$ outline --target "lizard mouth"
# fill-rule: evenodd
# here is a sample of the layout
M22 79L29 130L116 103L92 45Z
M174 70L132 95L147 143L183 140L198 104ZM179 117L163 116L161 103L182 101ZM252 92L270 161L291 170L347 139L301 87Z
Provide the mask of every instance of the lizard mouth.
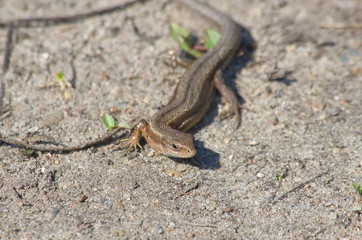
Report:
M196 149L188 149L184 151L180 151L176 153L164 152L164 156L165 155L169 157L180 158L191 158L195 156L197 152Z

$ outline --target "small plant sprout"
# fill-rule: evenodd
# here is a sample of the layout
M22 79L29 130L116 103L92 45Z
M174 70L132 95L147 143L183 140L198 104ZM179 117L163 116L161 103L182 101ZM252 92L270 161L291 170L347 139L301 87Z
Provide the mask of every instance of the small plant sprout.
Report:
M173 39L177 42L181 49L187 53L195 58L198 58L203 55L203 52L198 50L197 49L193 47L191 35L187 30L180 26L176 24L171 24L170 29L170 34ZM206 49L210 49L216 46L221 36L218 32L214 30L209 29L207 30L206 31L206 36L203 42L203 47Z
M65 99L69 99L72 98L72 94L71 93L68 89L72 87L71 86L70 82L66 79L63 71L56 73L54 73L55 77L55 78L57 82L60 87L60 88L64 95Z
M352 184L353 186L362 197L362 186L361 185L357 183L354 183Z
M114 129L116 126L116 122L114 118L110 115L108 114L104 114L103 119L102 119L104 124L105 124L106 127L110 130Z
M285 178L286 177L286 173L284 172L280 173L278 173L276 177L277 180L281 180Z

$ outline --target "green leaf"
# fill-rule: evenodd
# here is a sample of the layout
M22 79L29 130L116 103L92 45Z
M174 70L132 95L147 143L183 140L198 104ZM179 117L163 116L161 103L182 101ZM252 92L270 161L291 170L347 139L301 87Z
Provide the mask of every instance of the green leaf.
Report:
M174 41L176 41L182 50L183 50L187 53L196 58L202 56L202 52L199 51L192 48L192 44L191 37L190 33L185 29L182 27L176 24L171 24L170 27L170 34Z
M35 150L28 148L24 148L22 151L22 153L28 157L30 157L35 156L35 152L36 154Z
M116 122L114 118L110 115L108 114L104 114L103 118L103 122L109 130L111 130L116 127Z
M58 81L62 81L64 77L64 72L62 71L60 72L55 74L55 76Z
M187 53L196 58L198 58L202 56L203 54L203 53L199 51L194 49L189 49L191 50L186 51Z
M170 34L174 41L178 41L178 39L180 36L186 39L189 39L189 41L191 37L189 32L187 30L180 26L176 24L172 23L170 26Z
M278 179L276 180L281 180L285 178L286 176L286 174L284 173L280 173L278 174L277 174L276 178Z
M204 45L207 49L211 49L215 47L219 41L221 37L220 33L214 30L210 29L206 30L206 37Z
M362 186L360 184L354 183L352 184L354 188L358 191L361 196L362 196Z

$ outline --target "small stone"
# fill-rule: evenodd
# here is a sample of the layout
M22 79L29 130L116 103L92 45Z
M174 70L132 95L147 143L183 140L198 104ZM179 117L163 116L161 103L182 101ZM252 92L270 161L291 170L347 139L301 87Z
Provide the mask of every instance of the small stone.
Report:
M87 196L83 194L84 195L79 196L76 200L76 201L81 203L85 202L88 198Z
M117 235L120 237L122 237L126 235L126 232L125 231L121 229L121 230L118 231Z
M249 144L249 146L255 146L259 145L259 142L255 141L250 141Z
M255 175L259 178L261 178L265 176L263 173L259 172Z
M148 157L152 157L155 156L155 151L150 151L147 155Z
M268 94L272 94L273 92L273 91L270 86L267 86L265 89L266 93Z
M175 170L171 170L169 171L168 172L169 176L176 178L180 178L181 177L181 173L179 171Z
M318 112L323 110L325 108L326 104L324 102L318 101L314 101L316 102L312 102L312 108L314 112Z
M328 217L328 219L332 220L336 220L338 217L338 215L334 212L330 212L327 217Z
M115 106L111 106L109 109L110 112L112 113L116 113L120 112L120 109Z
M186 234L186 237L189 238L194 238L195 236L195 234L194 233L190 233L190 232Z
M60 208L56 208L52 210L50 214L52 219L53 218L54 218L60 213L61 209Z
M231 139L232 138L225 138L224 141L225 145L226 144L230 143Z
M117 199L114 203L115 208L116 207L118 207L122 206L122 202L118 200Z
M42 54L41 57L46 60L49 58L49 53L46 53L46 52Z
M286 46L286 51L290 53L294 52L295 50L296 52L297 46L296 44L290 44Z
M334 153L332 154L336 154L340 152L342 150L339 148L333 148L332 152Z
M105 207L112 207L113 206L113 202L108 199L101 199L100 204L101 205Z
M64 94L64 98L67 100L71 99L72 97L72 93L70 91L66 90L65 90L63 94Z

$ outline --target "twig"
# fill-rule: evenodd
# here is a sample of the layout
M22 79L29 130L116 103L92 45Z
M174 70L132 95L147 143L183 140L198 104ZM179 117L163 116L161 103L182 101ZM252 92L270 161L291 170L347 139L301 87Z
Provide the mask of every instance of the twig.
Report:
M141 2L145 2L149 0L130 0L125 2L117 4L113 6L103 8L89 11L88 12L65 16L45 17L38 17L24 18L16 19L4 22L0 22L0 27L3 28L12 25L16 27L33 27L48 26L57 24L74 22L80 20L92 17L97 15L101 15L124 9L131 6L136 3Z
M321 24L320 27L326 29L351 29L362 28L362 24L356 23L355 24L351 23L352 24L344 23L337 23L333 24Z
M11 50L12 46L13 34L14 26L11 24L9 24L7 33L6 38L4 55L3 59L2 72L3 76L7 71L9 66Z
M30 143L26 141L24 141L9 137L4 137L0 135L0 141L1 141L7 144L14 145L20 147L32 149L37 151L46 152L69 152L83 150L90 147L103 143L111 139L115 134L119 132L122 128L116 128L112 130L112 131L105 135L98 138L82 144L74 146L46 147L38 146Z
M5 90L4 77L5 77L3 73L0 73L0 118L4 112L3 105L4 105L3 101L5 94Z
M10 61L11 47L12 49L13 29L14 29L13 25L9 24L8 29L6 37L7 38L5 43L4 52L3 62L2 67L2 71L0 74L0 116L3 112L3 100L5 96L5 83L4 81L5 75L8 69Z
M309 183L326 174L330 171L328 170L324 172L323 172L308 180L298 185L285 193L273 200L270 200L269 203L270 204L274 205L277 202L284 199L285 198L291 193L295 192L302 188Z

